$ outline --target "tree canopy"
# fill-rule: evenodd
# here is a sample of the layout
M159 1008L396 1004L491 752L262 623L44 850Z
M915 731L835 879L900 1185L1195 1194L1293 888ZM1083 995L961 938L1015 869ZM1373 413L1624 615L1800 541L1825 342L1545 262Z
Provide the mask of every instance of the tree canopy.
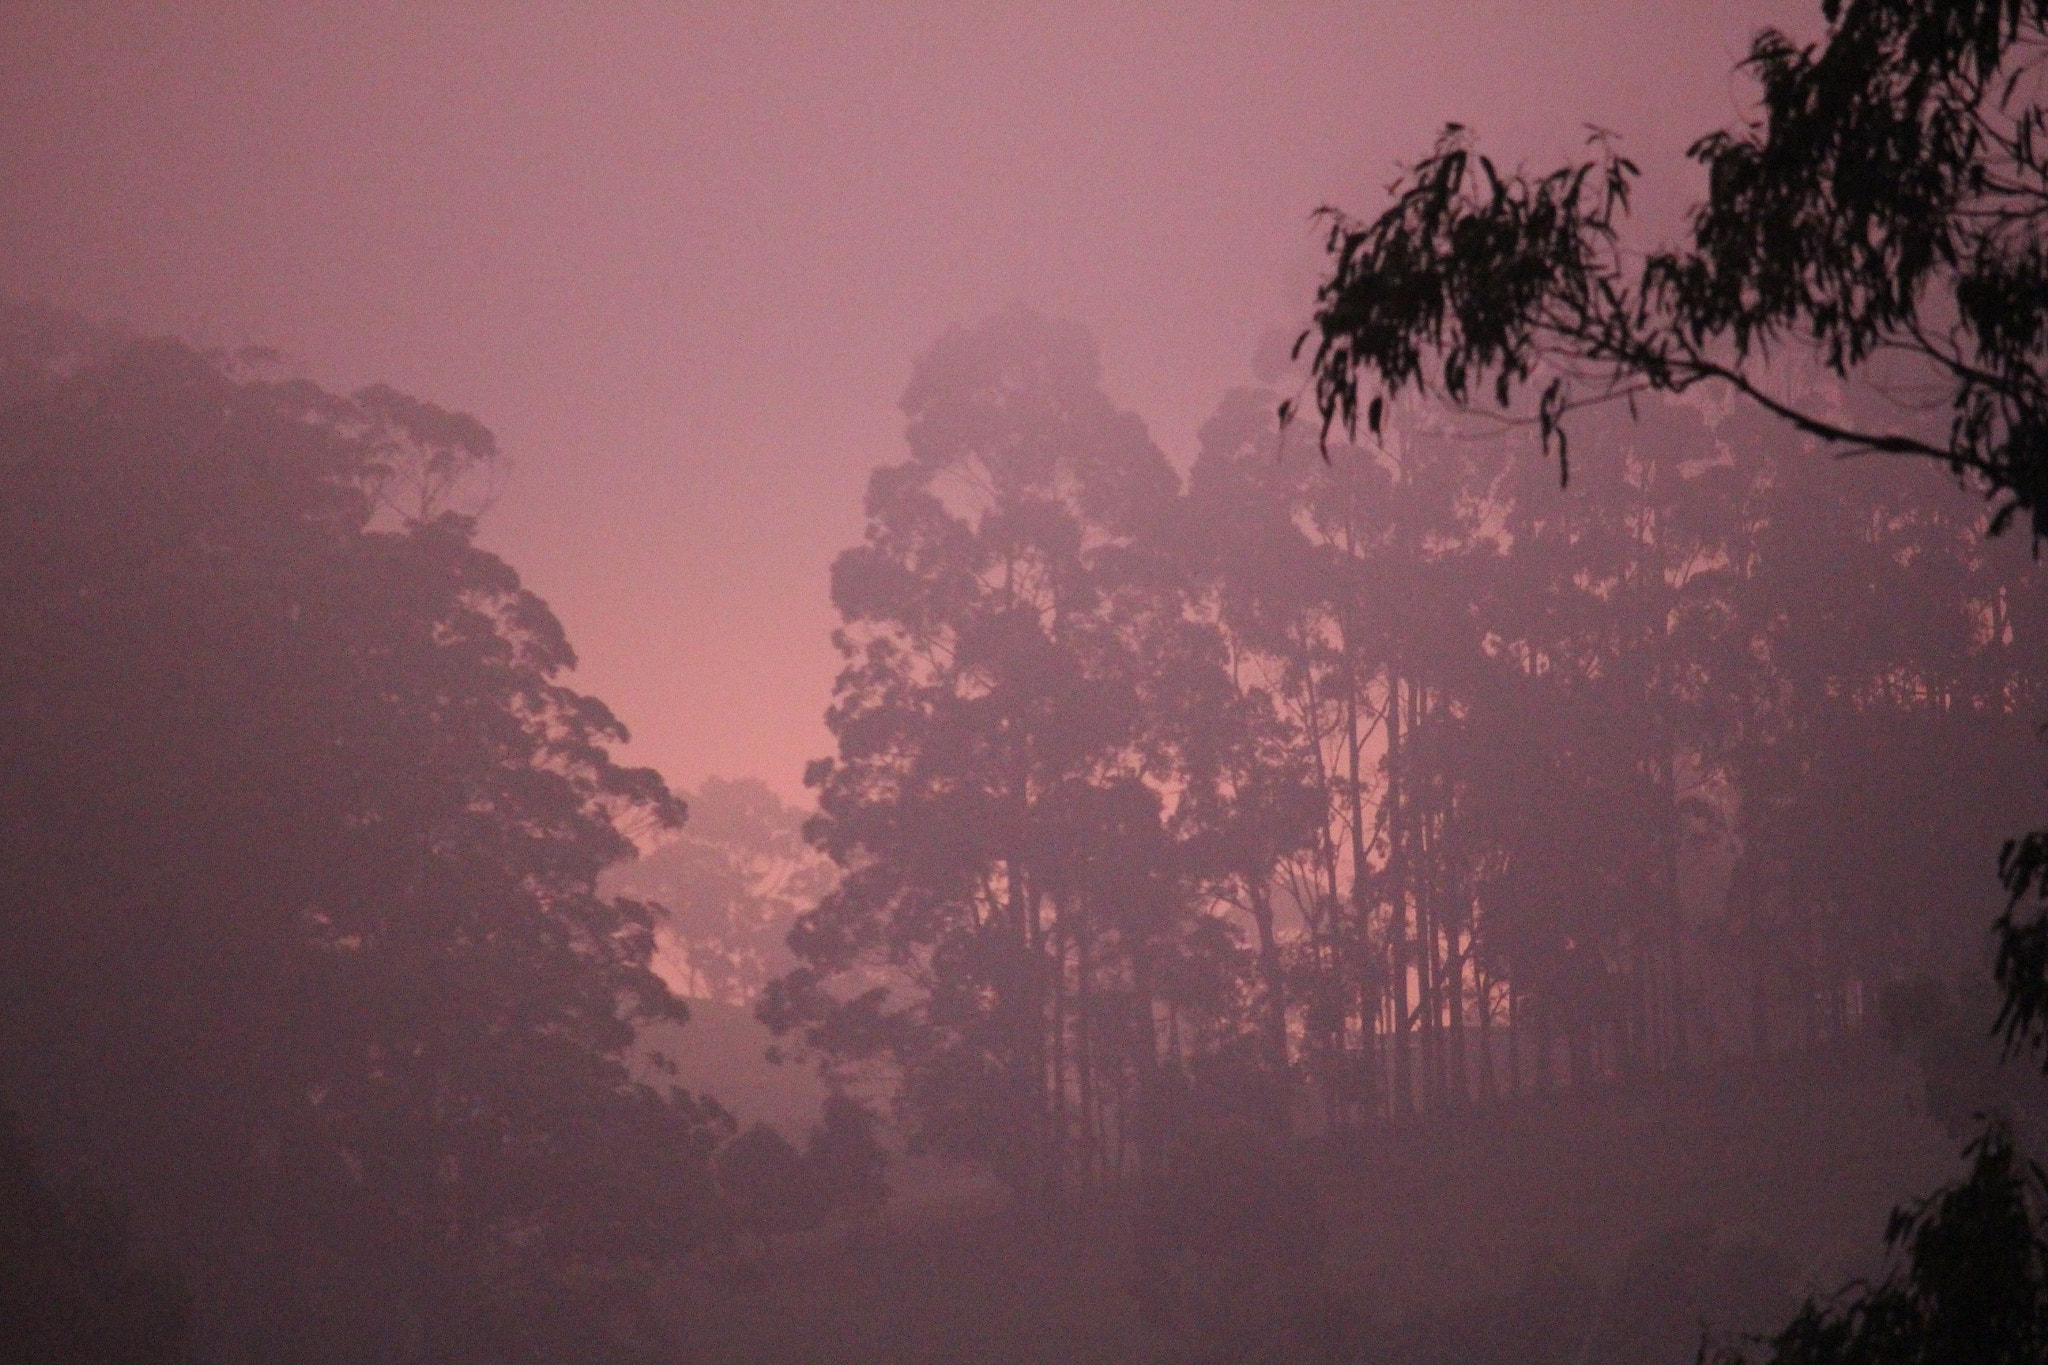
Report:
M1684 245L1640 256L1627 249L1622 230L1638 168L1602 133L1589 159L1545 173L1502 172L1456 124L1393 188L1393 204L1368 222L1329 209L1331 266L1311 329L1317 407L1324 423L1381 430L1385 399L1412 388L1513 409L1533 388L1542 436L1564 456L1570 411L1647 389L1679 392L1717 383L1839 449L1937 458L1998 504L1993 530L2024 513L2037 537L2048 533L2048 250L2048 147L2041 143L2048 8L2033 0L1826 0L1827 38L1804 47L1772 29L1757 35L1745 67L1760 84L1757 116L1744 128L1703 135L1689 153L1707 170L1709 190ZM1942 435L1908 412L1846 417L1784 395L1767 362L1786 353L1808 353L1841 378L1880 358L1911 361L1915 378L1937 385L1950 417Z
M395 1347L448 1358L545 1356L563 1330L596 1342L620 1274L678 1247L703 1225L711 1112L632 1082L620 1058L639 1018L681 1013L653 971L654 911L595 893L598 872L632 852L629 830L679 823L685 811L652 771L619 767L608 751L626 732L603 705L560 682L575 660L558 620L445 504L461 473L495 457L479 424L380 388L345 397L170 342L131 342L11 311L0 383L0 732L0 1078L45 1152L97 1172L135 1203L139 1224L191 1271L208 1356L340 1358Z
M662 834L660 846L607 872L603 889L662 907L656 926L656 968L677 992L693 999L715 999L738 1005L750 1005L770 979L793 966L786 940L796 918L832 888L832 864L803 840L804 813L785 804L761 780L711 778L689 795L690 820L685 828Z
M901 1081L901 1113L921 1140L990 1161L1026 1197L1172 1187L1174 1163L1241 1119L1269 1132L1338 1131L1419 1113L1454 1114L1533 1091L1593 1089L1708 1060L1810 1047L1861 1029L1898 972L1955 973L1999 898L1969 867L2032 789L2029 734L2047 640L2035 564L2019 546L1984 542L1978 510L1927 467L1896 463L1827 470L1774 421L1648 394L1636 422L1614 409L1582 413L1580 471L1564 494L1537 464L1412 415L1368 446L1332 441L1321 461L1298 427L1275 444L1271 393L1239 391L1218 406L1185 482L1099 390L1085 336L1017 313L946 337L910 389L910 458L875 472L866 538L835 571L845 669L830 720L840 748L811 771L822 800L810 833L843 878L791 934L797 964L763 996L764 1018L802 1033L834 1065Z

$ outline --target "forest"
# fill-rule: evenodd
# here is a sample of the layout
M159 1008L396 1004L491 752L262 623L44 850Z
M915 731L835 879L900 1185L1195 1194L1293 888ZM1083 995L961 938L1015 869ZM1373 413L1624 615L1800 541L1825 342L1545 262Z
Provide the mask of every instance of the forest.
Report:
M1364 220L1325 210L1326 269L1289 356L1216 397L1183 459L1115 397L1088 328L1019 304L949 328L921 351L829 584L838 668L801 805L750 773L680 789L626 758L626 723L578 688L568 626L485 540L506 461L483 421L380 383L337 393L272 352L152 336L44 303L0 295L0 1356L39 1365L958 1360L1827 1364L2048 1359L2048 832L2042 824L2048 709L2048 389L2041 3L1828 0L1825 41L1753 40L1758 123L1693 144L1709 184L1683 247L1648 256L1620 244L1635 169L1604 134L1556 173L1502 172L1454 125Z

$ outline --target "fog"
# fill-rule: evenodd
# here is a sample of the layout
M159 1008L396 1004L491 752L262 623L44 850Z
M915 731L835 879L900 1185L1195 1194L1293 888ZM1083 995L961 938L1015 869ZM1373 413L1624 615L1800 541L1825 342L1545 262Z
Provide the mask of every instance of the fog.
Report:
M2040 822L2048 619L2026 517L1994 534L2000 498L2038 516L2031 475L1943 469L1950 396L1909 363L1772 353L1759 394L1913 453L1840 461L1822 431L1713 386L1647 381L1569 414L1570 476L1534 399L1507 416L1389 391L1357 430L1316 419L1328 205L1366 220L1451 123L1507 172L1573 161L1600 129L1641 170L1621 259L1682 239L1708 183L1686 148L1759 112L1742 60L1759 27L1825 36L1809 5L1431 4L1177 6L13 6L0 65L0 1347L28 1361L1650 1361L1846 1359L1773 1335L1861 1276L1938 1324L2008 1322L1914 1281L1891 1211L1952 1231L1935 1191L1992 1189L2026 1239L2045 1112L2027 1059L2001 1065L1994 1018L2029 1058L2048 996L2048 944L1989 932L2035 888L1998 850ZM2048 1279L2036 1248L2002 1282L2048 1332Z
M1698 192L1678 161L1685 142L1739 112L1732 67L1759 23L1813 24L1800 6L1225 6L1118 8L619 6L366 7L14 6L0 92L0 288L211 344L273 346L333 388L381 381L484 419L517 469L484 534L571 623L585 685L630 719L637 758L688 784L710 774L756 774L794 799L804 762L827 750L818 714L833 673L824 570L857 535L862 481L901 441L896 404L916 356L945 329L1016 302L1084 323L1102 342L1110 392L1144 416L1171 457L1191 460L1194 431L1224 388L1245 380L1265 332L1299 327L1314 280L1314 207L1362 204L1448 120L1476 124L1503 155L1555 160L1590 122L1620 130L1658 175L1665 214Z

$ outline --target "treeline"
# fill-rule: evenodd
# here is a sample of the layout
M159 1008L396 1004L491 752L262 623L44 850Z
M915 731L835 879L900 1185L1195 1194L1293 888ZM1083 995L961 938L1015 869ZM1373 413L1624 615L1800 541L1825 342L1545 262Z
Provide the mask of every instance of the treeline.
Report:
M1319 451L1313 434L1276 427L1277 394L1233 393L1209 421L1186 479L1102 392L1087 336L1020 311L948 336L924 358L904 399L910 456L873 474L866 539L833 568L844 669L829 717L839 750L808 773L820 805L809 831L842 878L789 938L800 965L769 987L762 1013L842 1064L891 1077L919 1140L984 1159L1038 1207L1166 1168L1209 1114L1283 1130L1336 1129L1818 1043L1862 1026L1891 982L1971 968L1993 910L1992 854L2036 793L2043 629L2037 565L2020 546L1984 541L1982 508L1918 465L1830 462L1751 416L1672 401L1580 415L1566 488L1529 442L1481 438L1415 411L1389 414L1386 440Z
M844 658L808 836L758 783L707 783L695 825L656 774L617 765L618 720L560 680L575 657L553 613L476 540L467 491L490 477L496 450L476 422L380 387L340 396L241 358L117 338L58 315L7 307L0 333L0 1097L27 1135L0 1153L53 1247L85 1227L35 1179L107 1186L120 1234L72 1257L88 1298L129 1273L168 1358L636 1359L667 1349L644 1295L654 1269L733 1231L771 1232L873 1204L884 1188L870 1116L849 1095L893 1093L915 1142L984 1160L1037 1210L1135 1189L1137 1286L1149 1314L1216 1297L1189 1239L1275 1249L1263 1274L1307 1283L1321 1222L1274 1135L1350 1128L1814 1043L1861 1025L1888 984L1968 966L1988 916L1986 858L2035 795L2041 572L2022 547L1983 542L1978 509L1917 467L1830 465L1739 417L1666 402L1577 425L1570 487L1525 449L1395 414L1385 444L1331 447L1275 427L1273 394L1231 395L1185 478L1103 393L1086 335L1019 311L941 341L906 394L910 455L872 478L867 539L834 567ZM628 1066L645 1024L683 1013L672 987L760 1008L830 1064L837 1097L802 1152ZM639 874L600 886L606 868L667 838Z

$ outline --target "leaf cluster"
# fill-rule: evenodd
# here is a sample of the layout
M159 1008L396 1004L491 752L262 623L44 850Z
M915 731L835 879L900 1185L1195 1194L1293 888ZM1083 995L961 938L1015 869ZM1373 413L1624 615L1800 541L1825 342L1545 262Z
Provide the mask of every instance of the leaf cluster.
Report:
M1483 390L1503 409L1533 387L1542 442L1564 454L1564 419L1575 409L1652 389L1676 392L1716 383L1838 449L1936 458L2000 505L1994 528L2024 512L2038 537L2048 529L2048 393L2042 371L2048 332L2048 169L2041 140L2045 9L2035 0L1867 0L1828 6L1826 41L1803 47L1772 30L1757 35L1745 67L1760 84L1758 116L1744 129L1707 134L1690 149L1710 181L1684 246L1632 260L1618 236L1637 169L1598 133L1593 157L1542 175L1500 173L1456 126L1394 188L1394 204L1368 223L1329 211L1331 265L1312 328L1316 401L1324 426L1355 431L1361 410L1376 433L1384 400L1412 387L1464 405ZM1882 355L1898 355L1945 390L1950 420L1940 435L1910 412L1862 423L1786 398L1768 375L1772 355L1807 350L1840 377Z

